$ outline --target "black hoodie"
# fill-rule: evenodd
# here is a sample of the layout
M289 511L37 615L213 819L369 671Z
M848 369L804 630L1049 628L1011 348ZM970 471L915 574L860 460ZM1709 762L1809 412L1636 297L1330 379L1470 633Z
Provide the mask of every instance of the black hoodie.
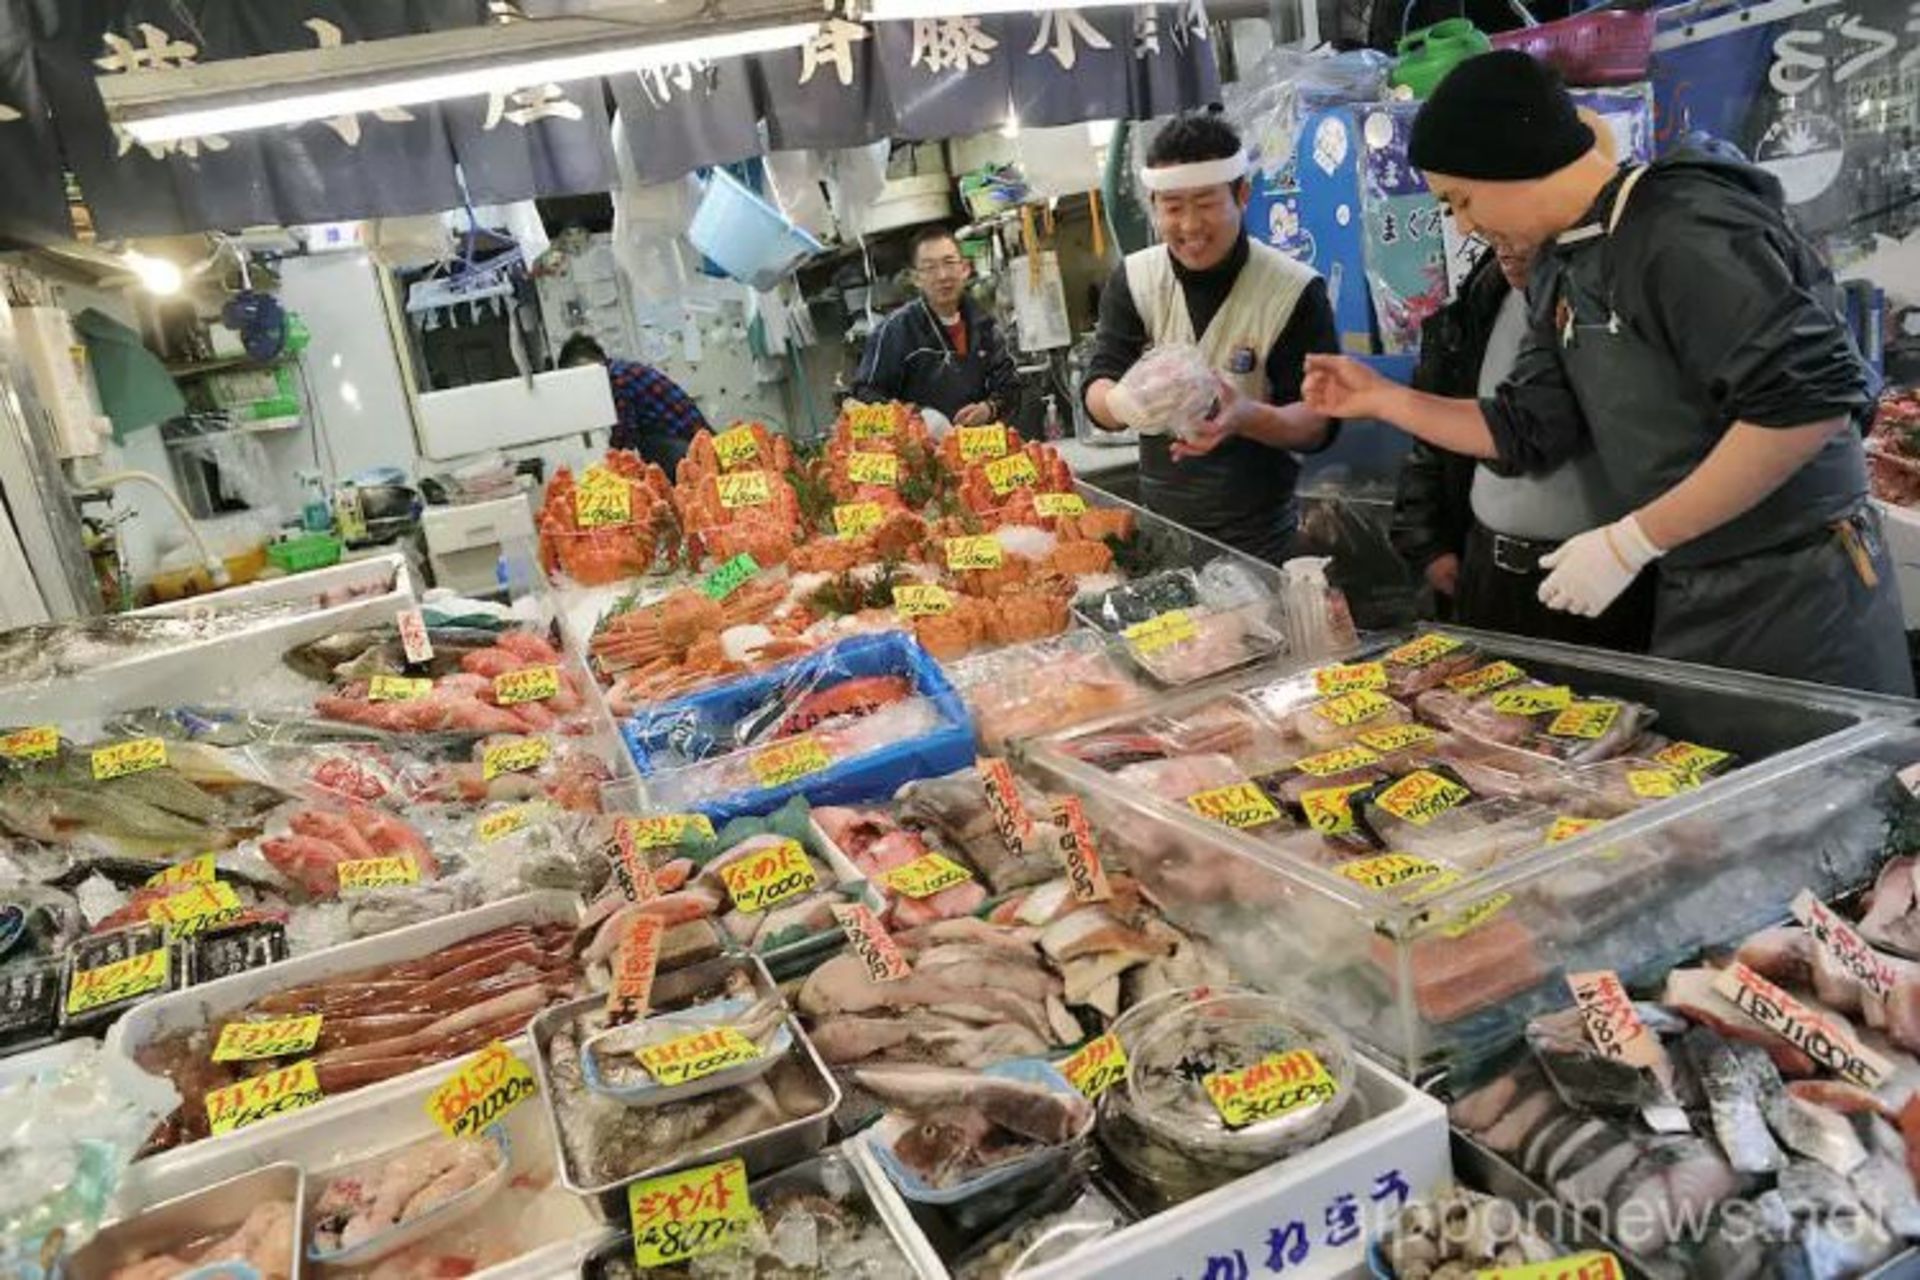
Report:
M1660 496L1695 470L1735 421L1787 429L1841 416L1859 418L1871 409L1876 381L1853 345L1830 270L1786 218L1778 181L1760 169L1731 159L1683 149L1653 164L1629 195L1614 232L1604 232L1627 169L1605 187L1585 218L1544 252L1530 291L1531 331L1509 381L1482 403L1504 470L1547 471L1577 453L1588 434L1616 490L1635 508ZM1682 566L1714 563L1794 540L1852 510L1866 494L1864 462L1858 433L1843 430L1780 488L1745 515L1673 551L1668 562Z

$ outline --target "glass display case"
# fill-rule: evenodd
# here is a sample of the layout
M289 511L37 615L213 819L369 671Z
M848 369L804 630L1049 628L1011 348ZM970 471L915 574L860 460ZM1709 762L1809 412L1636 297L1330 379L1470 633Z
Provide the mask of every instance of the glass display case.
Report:
M1898 772L1920 758L1920 703L1461 629L1374 644L1349 664L1310 670L1271 665L1018 746L1023 767L1045 786L1083 793L1108 861L1122 863L1180 926L1215 942L1243 981L1315 1003L1360 1041L1409 1076L1472 1065L1517 1040L1528 1016L1566 1003L1565 974L1597 968L1648 974L1782 918L1801 887L1831 899L1863 886L1903 829Z

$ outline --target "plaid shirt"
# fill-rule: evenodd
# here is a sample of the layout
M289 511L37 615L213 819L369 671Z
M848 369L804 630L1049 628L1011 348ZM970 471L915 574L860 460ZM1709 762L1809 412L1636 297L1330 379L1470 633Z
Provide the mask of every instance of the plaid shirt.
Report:
M607 366L618 417L610 444L617 448L635 448L641 436L662 435L688 439L708 425L699 408L681 387L659 370L642 363L610 359Z

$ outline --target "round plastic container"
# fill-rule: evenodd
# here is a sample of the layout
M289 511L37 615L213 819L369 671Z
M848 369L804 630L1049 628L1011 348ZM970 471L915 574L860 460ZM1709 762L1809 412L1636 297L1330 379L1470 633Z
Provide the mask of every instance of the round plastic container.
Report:
M942 1188L929 1185L895 1155L892 1143L912 1125L905 1117L891 1113L864 1134L874 1157L904 1197L914 1202L942 1206L958 1204L1067 1156L1085 1138L1085 1129L1063 1146L1040 1148L1030 1153L987 1169L974 1178ZM1074 1094L1074 1088L1053 1065L1036 1059L1013 1059L984 1068L983 1074L1043 1085L1057 1093ZM1088 1129L1092 1124L1094 1112L1088 1111Z
M725 171L716 167L710 174L704 194L685 233L691 244L730 276L759 290L771 289L806 258L823 250L821 243Z

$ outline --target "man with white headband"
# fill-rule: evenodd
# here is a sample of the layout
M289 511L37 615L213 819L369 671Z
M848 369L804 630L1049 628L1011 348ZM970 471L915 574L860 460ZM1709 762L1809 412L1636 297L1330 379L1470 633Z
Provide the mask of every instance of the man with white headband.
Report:
M1178 116L1153 139L1142 174L1160 243L1132 254L1114 271L1101 299L1098 328L1081 395L1092 418L1104 428L1140 430L1142 500L1153 511L1276 564L1286 558L1297 521L1294 492L1299 468L1293 452L1324 449L1333 437L1331 420L1297 403L1306 354L1339 350L1334 319L1325 284L1312 270L1248 236L1241 219L1248 199L1248 162L1236 132L1217 114ZM1218 382L1217 406L1193 439L1169 436L1170 401L1153 386L1125 376L1149 350L1172 345L1196 346Z

